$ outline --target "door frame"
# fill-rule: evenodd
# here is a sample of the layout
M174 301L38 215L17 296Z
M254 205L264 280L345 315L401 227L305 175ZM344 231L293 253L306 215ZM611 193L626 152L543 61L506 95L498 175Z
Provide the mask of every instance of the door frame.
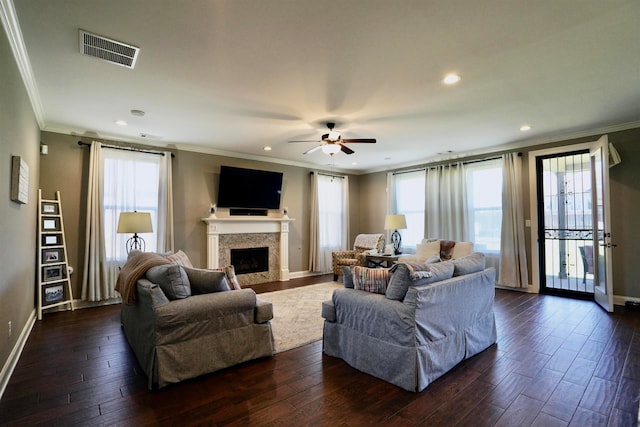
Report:
M538 202L537 197L538 193L537 186L537 170L536 172L537 157L584 150L588 152L596 140L584 143L560 146L546 149L531 151L528 154L529 173L530 217L531 255L531 281L530 292L535 293L540 293L540 278L539 265L540 265L538 234L539 229L538 218Z

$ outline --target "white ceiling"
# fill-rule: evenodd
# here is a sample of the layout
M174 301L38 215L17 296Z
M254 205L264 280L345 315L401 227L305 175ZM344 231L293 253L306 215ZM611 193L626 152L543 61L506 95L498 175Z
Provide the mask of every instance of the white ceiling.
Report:
M336 168L357 173L429 161L450 150L455 157L487 151L487 147L522 146L598 129L640 125L640 0L451 0L445 1L334 0L12 0L32 69L36 113L43 130L280 161L324 167L331 162L322 151L301 155L315 143L286 143L293 139L320 139L326 121L335 121L344 138L377 138L377 144L351 144L354 155L336 154L333 159ZM141 47L136 67L132 70L79 54L77 30L81 29ZM440 83L447 72L459 72L463 80L453 87ZM145 110L145 117L131 116L130 109ZM518 130L523 123L533 126L527 134ZM125 128L114 124L119 119L129 122Z

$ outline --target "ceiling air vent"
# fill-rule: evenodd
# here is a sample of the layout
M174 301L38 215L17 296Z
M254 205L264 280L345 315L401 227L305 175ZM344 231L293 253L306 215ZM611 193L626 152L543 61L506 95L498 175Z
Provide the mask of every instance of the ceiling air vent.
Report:
M111 63L133 69L139 52L139 48L134 46L123 43L81 30L79 30L80 53L107 61Z

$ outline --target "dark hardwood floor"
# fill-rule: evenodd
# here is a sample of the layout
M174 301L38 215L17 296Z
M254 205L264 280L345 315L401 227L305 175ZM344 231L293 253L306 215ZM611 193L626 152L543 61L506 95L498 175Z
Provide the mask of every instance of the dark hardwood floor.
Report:
M119 305L49 314L36 323L16 369L0 403L0 425L87 425L172 425L300 426L305 425L357 426L397 425L470 426L636 426L640 394L640 317L637 313L607 314L592 302L497 290L495 310L498 326L498 344L460 364L421 393L410 393L355 370L339 359L324 356L319 342L154 391L146 389L146 381L123 335L119 322ZM258 293L331 280L329 275L254 286Z

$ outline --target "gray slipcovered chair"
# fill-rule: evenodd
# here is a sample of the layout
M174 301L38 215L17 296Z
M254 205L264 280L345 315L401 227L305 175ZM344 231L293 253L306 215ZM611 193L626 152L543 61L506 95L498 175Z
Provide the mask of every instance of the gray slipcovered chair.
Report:
M135 280L135 293L132 301L123 302L121 310L121 320L125 335L144 372L147 376L149 389L158 388L222 369L245 361L273 355L273 337L270 321L273 317L273 308L271 303L259 300L252 289L231 290L226 279L225 272L184 267L176 264L160 264L148 269L143 276ZM125 290L119 290L124 297Z

